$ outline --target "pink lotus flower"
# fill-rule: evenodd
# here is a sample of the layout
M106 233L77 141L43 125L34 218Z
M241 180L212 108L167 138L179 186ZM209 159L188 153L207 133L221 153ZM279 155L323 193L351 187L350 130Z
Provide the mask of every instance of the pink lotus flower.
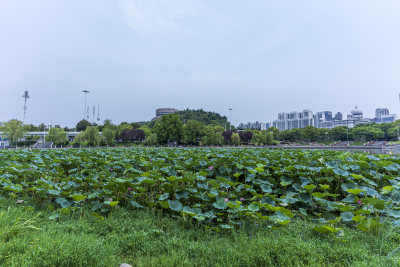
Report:
M361 200L357 200L357 202L360 206L362 203L362 201Z
M129 186L128 191L132 191L132 188L130 187Z
M209 166L208 169L211 170L215 167L212 166Z
M246 200L244 198L240 198L241 203L242 202Z
M227 202L230 200L227 198L225 198L224 201Z

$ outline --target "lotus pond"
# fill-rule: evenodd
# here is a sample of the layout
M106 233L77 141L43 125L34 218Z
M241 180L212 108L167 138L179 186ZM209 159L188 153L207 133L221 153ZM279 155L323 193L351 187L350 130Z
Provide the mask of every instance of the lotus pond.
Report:
M395 156L329 151L279 150L227 148L196 148L188 149L166 148L134 148L128 149L115 148L111 149L23 150L0 150L0 182L1 194L18 200L29 197L38 205L54 211L49 219L60 219L73 211L84 209L100 219L122 206L134 209L149 208L157 213L190 218L194 222L217 231L238 227L249 221L270 228L288 224L295 217L321 222L314 230L323 233L338 232L345 226L365 231L377 229L384 220L390 220L396 225L400 223L400 157Z

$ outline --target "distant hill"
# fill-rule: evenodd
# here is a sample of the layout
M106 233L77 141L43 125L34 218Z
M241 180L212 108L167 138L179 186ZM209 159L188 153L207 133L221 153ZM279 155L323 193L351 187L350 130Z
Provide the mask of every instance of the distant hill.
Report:
M197 110L193 110L187 109L180 111L176 112L176 114L180 115L182 121L184 122L190 120L196 120L202 122L207 125L216 125L224 127L229 127L229 123L227 118L226 116L222 116L219 114L215 112L205 111L201 109Z
M219 114L215 112L205 111L201 109L197 110L193 110L188 109L184 110L175 112L181 117L182 122L184 123L189 120L196 120L202 122L206 125L220 126L229 128L229 124L228 120L226 116L222 116ZM147 125L152 128L156 121L149 122Z

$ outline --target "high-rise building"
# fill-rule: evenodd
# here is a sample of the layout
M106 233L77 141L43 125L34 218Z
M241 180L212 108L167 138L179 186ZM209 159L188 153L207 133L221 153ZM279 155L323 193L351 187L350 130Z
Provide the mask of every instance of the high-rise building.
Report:
M303 128L311 125L317 128L325 128L329 129L334 128L340 126L345 126L351 128L359 124L364 124L374 122L379 123L383 123L392 122L396 120L397 116L394 114L390 114L388 108L377 108L375 112L376 118L372 119L364 118L363 113L357 106L351 112L351 113L347 115L347 119L343 120L343 113L337 112L333 118L331 111L326 111L318 112L313 115L312 110L305 110L302 112L279 113L277 120L273 121L272 126L276 127L279 131L289 130L296 128Z
M277 128L278 130L282 131L286 130L290 130L294 128L303 128L308 126L312 126L314 125L314 121L313 114L311 110L303 110L302 112L298 112L282 113L278 113L278 120L273 121L273 126Z
M335 115L334 120L339 121L343 120L343 114L341 112L337 112Z
M332 112L330 111L324 111L320 112L317 112L314 116L314 125L316 128L320 128L320 125L323 123L328 122L332 122Z
M395 114L391 114L389 113L389 109L385 108L377 108L375 111L375 118L372 120L376 123L386 123L395 121L397 116Z
M385 115L389 115L389 109L387 108L377 108L375 111L375 118L380 118Z
M240 123L238 127L238 128L243 130L248 129L261 130L259 131L266 130L266 123L261 122L257 121L255 122L249 122L245 124L244 123Z
M351 114L348 114L347 117L347 121L346 123L349 128L351 128L359 124L366 124L371 122L371 119L363 117L363 112L360 110L359 110L357 106L351 112Z

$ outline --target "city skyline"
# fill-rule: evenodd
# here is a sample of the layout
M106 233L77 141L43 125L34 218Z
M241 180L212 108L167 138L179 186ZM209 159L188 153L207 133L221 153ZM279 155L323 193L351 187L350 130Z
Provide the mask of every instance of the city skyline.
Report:
M67 125L58 123L54 123L51 121L48 123L44 123L47 125L59 125L65 127L75 127L76 123L83 119L98 124L102 124L105 119L109 119L111 118L100 119L99 110L99 105L93 105L93 107L87 104L87 94L91 91L83 90L85 94L84 114L75 124L71 125ZM271 120L251 120L239 122L237 124L231 123L236 127L243 128L245 125L254 124L248 128L255 129L265 129L266 124L271 127L277 119ZM345 116L349 117L354 109L358 109L358 106L355 106L353 110L347 113L344 113L340 111L336 111L334 112L326 109L321 111L316 111L314 115L312 109L304 109L300 113L311 112L314 120L316 114L330 112L333 120L346 120ZM397 114L389 114L389 109L385 107L377 107L374 111L373 119L380 118L381 115L394 115L397 119ZM134 121L126 121L129 122L138 122L147 121L149 122L156 119L156 118L160 118L159 110L171 110L178 111L178 109L172 108L158 108L154 112L156 113L156 117L153 116L150 120L146 119ZM25 120L26 113L26 96L29 91L24 91L24 96L25 100L23 108L23 116ZM278 112L278 119L279 119L280 114L285 114L298 113L300 112L294 111L288 112ZM306 126L310 125L314 126L318 128L319 127L316 122L312 122L312 123L308 121ZM223 114L219 114L227 117L229 122L229 115ZM0 120L0 122L4 122L9 120ZM337 118L338 114L342 118L340 119ZM204 110L207 111L216 112L211 110ZM18 118L9 118L12 119L16 119L21 120ZM118 122L118 121L110 119L114 122ZM29 123L29 122L25 124L36 124L34 123ZM370 117L364 117L368 119ZM372 119L370 122L374 122ZM332 114L336 112L336 114Z
M396 25L400 25L400 2L392 0L375 1L369 0L339 1L324 3L315 0L279 2L172 0L128 0L106 1L51 0L19 1L0 0L0 35L4 37L0 45L0 96L3 101L0 107L0 122L14 118L23 120L23 93L26 89L31 94L27 104L26 123L38 124L42 122L72 126L83 117L83 90L88 90L88 106L101 105L100 119L110 119L116 122L150 120L158 107L186 108L210 110L229 117L229 108L232 108L232 121L234 125L247 121L273 121L277 113L283 110L301 110L305 107L314 110L350 110L356 105L365 111L367 117L372 117L375 107L386 107L399 115L400 67L400 38Z
M289 112L282 112L278 113L278 118L271 123L273 127L274 127L281 131L294 129L295 128L304 128L308 126L312 126L316 128L324 128L331 129L340 126L345 126L351 128L359 124L378 123L387 123L395 121L397 118L397 114L390 113L388 108L381 107L375 108L375 116L370 118L368 117L364 117L364 112L356 106L350 112L344 115L340 112L336 112L336 114L330 110L318 111L314 113L311 109L306 109L299 112L295 111Z

